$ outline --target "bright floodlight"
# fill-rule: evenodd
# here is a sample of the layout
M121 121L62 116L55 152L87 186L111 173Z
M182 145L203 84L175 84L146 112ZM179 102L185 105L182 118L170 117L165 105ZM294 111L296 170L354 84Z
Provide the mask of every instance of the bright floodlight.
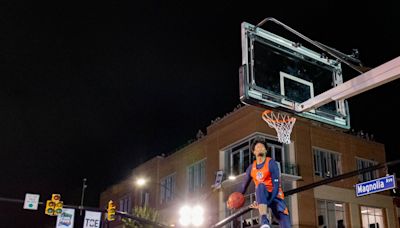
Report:
M179 221L181 225L186 226L192 225L195 226L200 226L203 224L204 220L203 216L204 212L203 208L200 206L196 206L192 208L188 206L183 206L179 211L180 217Z
M198 205L196 206L192 209L192 215L195 216L200 215L202 216L204 212L202 207Z
M191 221L190 217L181 217L179 220L180 224L183 226L188 226L191 222Z
M139 186L143 186L146 182L147 181L143 178L139 178L138 180L137 178L136 184Z
M230 180L235 180L236 178L236 176L232 175L231 175L227 178Z
M204 220L202 216L200 217L193 217L191 222L193 222L191 223L195 226L201 226L203 224Z
M189 217L191 213L191 208L189 206L185 205L186 206L181 207L179 211L180 216L182 217L187 216L185 217Z
M186 226L190 225L191 221L191 209L190 207L185 205L186 206L181 207L179 211L180 217L179 221L182 226Z

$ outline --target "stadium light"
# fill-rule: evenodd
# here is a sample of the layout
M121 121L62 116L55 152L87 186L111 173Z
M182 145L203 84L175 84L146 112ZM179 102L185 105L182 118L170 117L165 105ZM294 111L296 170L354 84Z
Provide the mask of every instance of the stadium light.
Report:
M197 227L203 225L204 219L204 210L201 206L197 205L193 207L190 207L186 205L180 208L179 212L180 217L179 221L182 226L193 226Z

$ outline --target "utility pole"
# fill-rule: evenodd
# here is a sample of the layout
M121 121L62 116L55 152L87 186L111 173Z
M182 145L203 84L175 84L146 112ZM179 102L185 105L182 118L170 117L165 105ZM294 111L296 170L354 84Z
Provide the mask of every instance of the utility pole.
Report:
M85 178L83 178L82 191L81 198L80 209L81 207L80 212L80 216L82 216L82 212L84 197L85 190L87 187L86 183L87 179Z

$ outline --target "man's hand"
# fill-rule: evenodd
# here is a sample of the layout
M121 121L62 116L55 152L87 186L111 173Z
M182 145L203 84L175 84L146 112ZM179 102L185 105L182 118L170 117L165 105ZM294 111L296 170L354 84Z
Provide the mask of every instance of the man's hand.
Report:
M249 208L258 209L258 204L255 200L249 207Z

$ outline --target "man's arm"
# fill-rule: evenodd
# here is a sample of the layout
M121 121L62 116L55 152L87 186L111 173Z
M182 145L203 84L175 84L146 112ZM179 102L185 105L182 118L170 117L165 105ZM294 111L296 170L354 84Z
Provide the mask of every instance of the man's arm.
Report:
M250 183L252 178L251 179L251 175L252 163L251 166L250 164L246 170L246 173L243 181L241 186L241 190L240 192L244 195Z
M273 189L271 195L271 197L269 197L268 202L267 204L270 205L276 197L279 191L280 182L279 184L280 179L280 175L278 166L275 160L271 159L269 163L269 168L271 176L272 183L273 185Z

